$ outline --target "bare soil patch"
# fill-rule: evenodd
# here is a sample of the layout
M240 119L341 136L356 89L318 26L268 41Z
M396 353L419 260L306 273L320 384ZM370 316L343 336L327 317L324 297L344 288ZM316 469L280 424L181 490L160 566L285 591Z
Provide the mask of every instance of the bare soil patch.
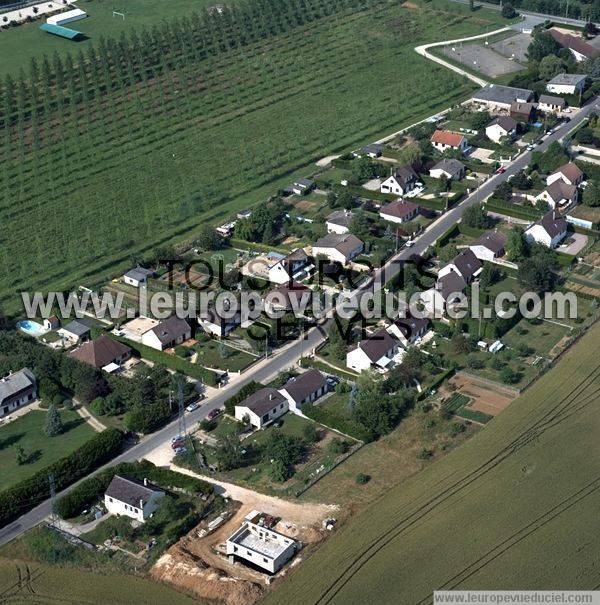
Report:
M459 374L453 377L448 384L455 387L451 392L459 392L473 399L470 408L495 416L502 411L517 397L516 393L499 385L493 387L485 382L471 377Z

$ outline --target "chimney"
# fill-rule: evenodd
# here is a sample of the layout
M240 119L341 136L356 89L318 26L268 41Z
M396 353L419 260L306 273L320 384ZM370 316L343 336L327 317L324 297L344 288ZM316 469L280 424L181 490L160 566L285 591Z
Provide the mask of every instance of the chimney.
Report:
M273 400L274 398L274 396L271 392L269 395L269 400Z
M142 511L144 507L144 503L143 499L140 499L139 503L140 505L139 507Z
M146 477L145 476L143 482L145 487L146 485L147 487L148 481Z

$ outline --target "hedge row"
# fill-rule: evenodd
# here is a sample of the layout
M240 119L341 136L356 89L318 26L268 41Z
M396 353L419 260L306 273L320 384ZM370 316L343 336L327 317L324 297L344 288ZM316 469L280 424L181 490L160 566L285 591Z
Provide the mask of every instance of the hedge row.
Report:
M336 375L340 377L344 377L350 380L354 381L357 379L357 375L353 373L338 367L333 367L329 365L313 359L304 357L302 358L300 363L301 367L306 368L314 368L319 370L327 374Z
M210 386L216 386L219 382L217 373L194 364L190 363L184 359L176 355L170 355L142 344L130 341L122 337L116 336L110 336L130 347L134 353L143 358L162 365L173 370L195 378Z
M147 478L161 487L182 489L192 494L211 494L214 486L196 478L159 467L146 460L140 462L128 463L121 463L105 470L85 480L63 497L56 502L56 512L64 519L72 518L80 514L86 508L90 508L104 493L115 474L125 474L141 480Z
M48 475L53 474L56 489L61 490L87 475L103 464L109 461L122 451L124 434L116 428L109 428L95 436L75 451L8 489L0 493L0 527L4 526L30 510L48 498L50 494Z
M515 205L496 198L490 198L486 203L486 209L489 211L495 212L516 218L535 221L542 217L543 212L540 211L533 207L527 207Z
M241 239L235 238L229 238L229 245L234 248L248 249L260 252L273 251L277 251L284 254L288 254L290 251L289 249L274 245L270 244L256 243Z
M343 418L330 412L321 406L315 406L311 404L306 404L302 409L303 414L315 421L337 431L361 441L366 442L372 441L372 435L365 429L363 425L355 421Z

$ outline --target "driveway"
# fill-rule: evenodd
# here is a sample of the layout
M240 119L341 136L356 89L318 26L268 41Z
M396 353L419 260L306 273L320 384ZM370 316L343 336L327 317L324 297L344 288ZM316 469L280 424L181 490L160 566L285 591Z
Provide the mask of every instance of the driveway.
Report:
M568 245L562 245L557 248L559 252L575 256L583 249L584 249L588 242L588 236L578 233L574 233L569 236L568 241L569 241Z

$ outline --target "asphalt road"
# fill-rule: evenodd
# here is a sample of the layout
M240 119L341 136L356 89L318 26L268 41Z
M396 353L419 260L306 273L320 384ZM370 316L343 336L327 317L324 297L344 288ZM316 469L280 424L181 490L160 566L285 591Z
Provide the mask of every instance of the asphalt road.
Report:
M373 272L373 278L360 289L356 290L353 294L358 300L362 292L370 290L379 291L386 282L399 273L404 262L414 254L423 254L443 234L454 224L459 221L465 209L486 199L497 186L528 165L531 153L526 151L520 154L504 173L494 175L479 187L477 191L466 198L449 211L444 214L416 239L413 246L402 250L388 261L385 266ZM324 338L331 320L327 320L319 327L307 331L303 341L294 341L268 359L261 362L241 379L208 400L195 412L186 414L186 421L189 427L205 418L210 411L222 407L226 399L231 396L243 385L253 380L260 382L269 382L278 374L295 365L303 353L307 353L318 345ZM143 458L159 446L178 434L178 421L173 421L161 430L148 436L103 467L108 467L120 462L133 461ZM38 524L51 513L51 501L48 499L15 521L0 530L0 546L10 541ZM594 109L600 109L599 97L595 98L567 123L563 124L556 132L546 136L542 145L535 147L539 151L544 151L550 143L562 139L580 123ZM77 483L58 494L58 498L71 490Z

